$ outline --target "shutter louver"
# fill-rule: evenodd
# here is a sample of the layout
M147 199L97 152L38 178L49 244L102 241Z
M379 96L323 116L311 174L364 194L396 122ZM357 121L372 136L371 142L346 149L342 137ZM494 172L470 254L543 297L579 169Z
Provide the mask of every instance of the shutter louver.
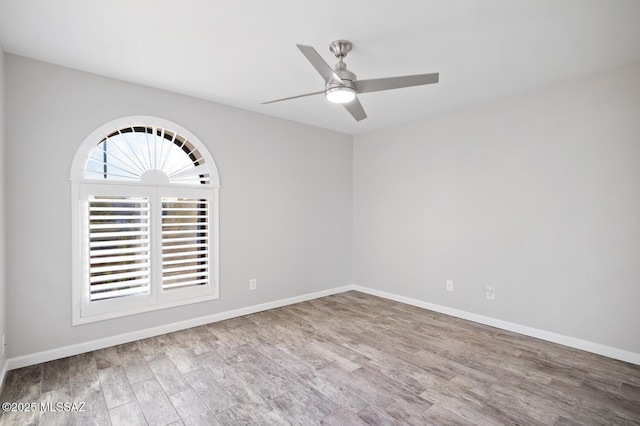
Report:
M162 288L164 292L180 288L208 285L210 272L209 255L210 226L209 221L209 199L202 198L162 197Z
M89 218L89 268L90 300L95 301L133 295L150 293L150 215L149 199L145 197L117 196L92 196L88 198Z

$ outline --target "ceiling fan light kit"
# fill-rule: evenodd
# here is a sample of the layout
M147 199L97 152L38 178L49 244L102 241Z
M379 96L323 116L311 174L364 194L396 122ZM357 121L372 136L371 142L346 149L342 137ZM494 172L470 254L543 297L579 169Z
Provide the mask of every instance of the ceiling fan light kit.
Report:
M325 94L326 99L333 103L337 103L340 104L350 102L355 99L356 93L354 89L349 87L341 87L339 86L326 89Z
M334 69L330 67L322 58L313 47L304 45L296 45L299 49L325 81L325 90L276 100L262 103L266 104L324 93L327 100L334 103L342 104L353 117L358 121L362 120L367 117L358 99L357 94L436 83L439 81L439 73L424 74L366 80L358 80L355 74L348 70L344 59L353 46L351 42L344 40L336 40L330 44L329 49L339 60Z

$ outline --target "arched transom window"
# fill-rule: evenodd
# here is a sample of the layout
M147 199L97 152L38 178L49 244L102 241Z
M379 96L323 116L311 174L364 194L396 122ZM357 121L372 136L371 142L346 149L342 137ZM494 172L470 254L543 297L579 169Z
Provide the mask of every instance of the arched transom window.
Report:
M119 129L104 137L95 147L90 154L84 170L84 178L89 179L104 179L134 182L172 184L208 184L210 180L209 166L198 148L187 138L171 130L152 126L132 126Z
M74 314L73 323L77 324L218 298L218 200L219 180L214 161L204 145L193 135L176 124L155 117L129 117L109 123L92 133L78 150L72 166L74 229Z

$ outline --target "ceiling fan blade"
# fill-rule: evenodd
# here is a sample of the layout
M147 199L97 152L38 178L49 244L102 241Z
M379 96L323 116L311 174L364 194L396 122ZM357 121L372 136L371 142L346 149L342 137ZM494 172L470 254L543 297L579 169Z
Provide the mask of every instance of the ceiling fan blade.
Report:
M296 45L303 54L320 74L327 83L332 80L339 83L343 83L342 79L337 75L333 69L327 64L313 47L304 45L298 44Z
M368 117L367 116L358 98L356 96L352 101L342 104L348 111L356 120L356 121L360 121Z
M263 102L262 105L278 102L293 99L310 96L324 93L326 91L322 90L324 91L320 91L306 94L289 97L275 100L266 102Z
M439 80L439 73L433 73L431 74L423 74L397 77L363 80L357 80L353 82L357 93L365 93L415 86L437 83Z

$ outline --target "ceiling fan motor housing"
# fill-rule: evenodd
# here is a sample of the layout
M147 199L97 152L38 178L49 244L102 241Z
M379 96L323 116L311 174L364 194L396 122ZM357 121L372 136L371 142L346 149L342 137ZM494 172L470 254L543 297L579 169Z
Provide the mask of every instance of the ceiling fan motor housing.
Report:
M344 103L349 102L356 97L356 89L353 83L356 79L356 75L348 70L344 62L341 61L336 64L335 72L341 81L330 79L325 86L325 95L328 100L335 103Z
M353 73L347 69L345 62L338 62L335 67L335 72L342 81L330 80L326 83L326 89L337 87L349 87L355 89L355 88L352 82L356 80L357 76Z

